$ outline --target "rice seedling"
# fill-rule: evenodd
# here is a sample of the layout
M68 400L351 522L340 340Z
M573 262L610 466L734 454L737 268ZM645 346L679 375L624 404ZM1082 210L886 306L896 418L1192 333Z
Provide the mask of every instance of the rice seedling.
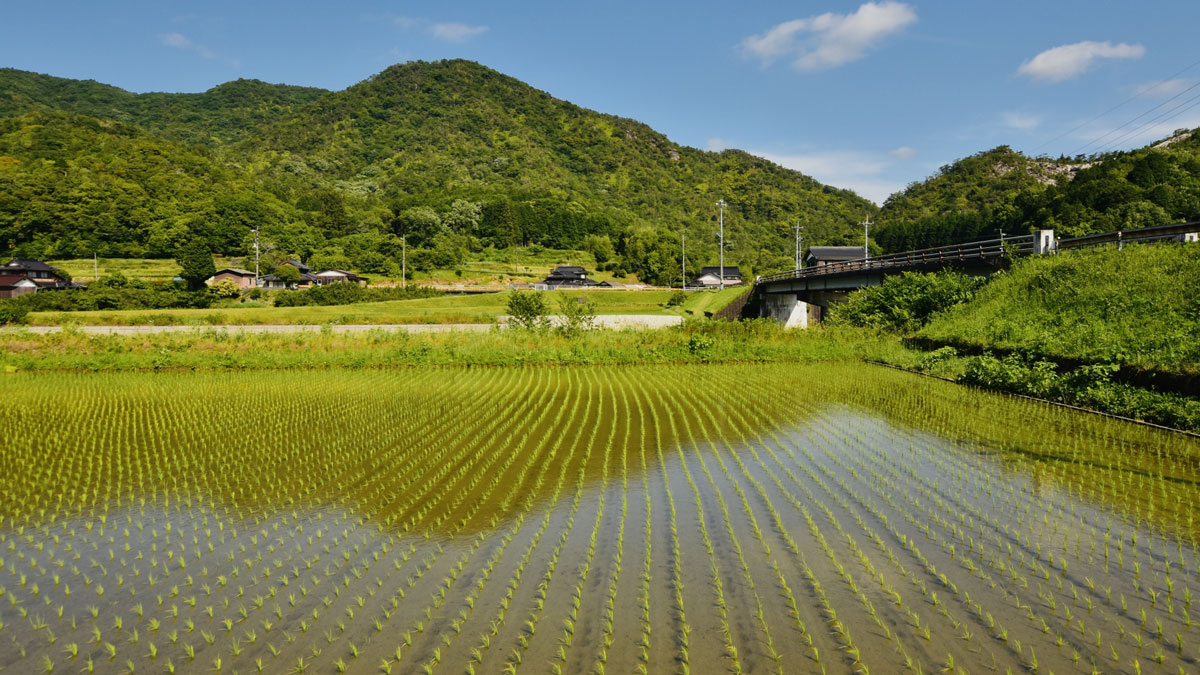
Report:
M0 411L0 666L12 672L367 672L509 672L524 668L557 672L848 672L1015 671L1135 670L1150 662L1169 672L1193 672L1200 658L1190 613L1200 574L1197 538L1199 446L1191 439L861 366L828 365L461 369L56 375L7 374L0 385L16 404Z

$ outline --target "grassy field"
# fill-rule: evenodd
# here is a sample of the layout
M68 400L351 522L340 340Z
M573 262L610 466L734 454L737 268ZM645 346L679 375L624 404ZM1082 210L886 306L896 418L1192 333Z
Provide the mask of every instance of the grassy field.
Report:
M85 325L198 325L350 324L492 323L507 312L506 306L509 294L503 293L448 295L431 298L331 306L277 307L253 306L200 309L146 310L113 310L74 312L35 312L28 315L30 325L64 325L74 323ZM700 291L688 292L686 301L679 307L665 307L673 291L563 291L571 297L586 297L596 304L598 314L647 314L693 316L704 316L704 312L722 307L739 294L739 289L728 289L723 292ZM559 293L549 293L548 298L551 312L556 311Z
M689 366L80 374L17 374L0 377L0 395L17 404L0 407L0 532L5 613L0 635L0 668L6 672L637 673L1198 672L1200 628L1189 616L1197 593L1200 444L1191 439L861 364Z

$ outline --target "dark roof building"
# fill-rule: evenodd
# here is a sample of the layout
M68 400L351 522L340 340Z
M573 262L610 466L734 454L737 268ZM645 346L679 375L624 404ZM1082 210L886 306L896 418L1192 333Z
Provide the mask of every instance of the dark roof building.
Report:
M12 298L29 293L37 292L38 288L37 284L23 274L17 273L0 273L0 298Z
M560 266L553 269L543 283L549 286L579 286L581 287L598 285L595 281L587 277L588 273L587 270L580 266Z
M287 259L280 264L285 264L290 265L300 271L302 274L311 272L311 268L305 265L301 262L297 260L291 259Z
M809 266L817 266L837 262L856 260L864 259L864 247L846 246L813 246L808 249L806 260Z
M0 273L9 274L20 274L33 281L38 286L39 290L44 290L72 288L83 288L82 285L71 283L66 273L40 260L14 258L0 269Z
M736 266L727 266L723 268L724 279L728 280L740 280L741 276L740 269ZM715 277L720 277L723 269L719 266L706 266L701 268L697 276L698 277L711 274Z

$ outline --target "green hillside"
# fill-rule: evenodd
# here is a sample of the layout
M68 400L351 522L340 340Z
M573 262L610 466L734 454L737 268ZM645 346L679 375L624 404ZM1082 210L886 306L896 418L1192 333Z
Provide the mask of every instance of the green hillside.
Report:
M455 266L471 251L517 245L587 249L604 267L662 284L678 278L680 232L688 234L688 262L696 267L716 258L716 200L726 199L727 261L748 273L788 266L790 223L803 218L814 243L839 243L856 231L854 223L877 210L869 201L739 151L706 152L678 145L642 123L581 108L467 60L400 64L339 93L241 80L198 94L133 94L110 86L0 69L0 122L0 185L10 196L0 203L0 250L33 257L70 258L97 252L106 256L169 256L178 242L199 235L216 254L246 254L251 225L260 224L267 246L281 255L318 256L371 272L393 272L401 235L407 237L415 266Z
M943 168L934 176L889 197L881 209L875 238L886 251L898 251L998 236L999 232L1026 233L1036 229L1054 229L1062 237L1200 220L1200 137L1190 132L1180 132L1168 140L1139 149L1084 158L1066 159L1030 158L1005 146L967 157Z

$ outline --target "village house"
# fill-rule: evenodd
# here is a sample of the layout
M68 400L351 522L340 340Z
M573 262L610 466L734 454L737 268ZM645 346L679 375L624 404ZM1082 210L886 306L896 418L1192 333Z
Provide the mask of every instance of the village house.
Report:
M0 273L0 299L5 299L18 297L30 293L35 293L38 289L37 284L22 274L6 273Z
M32 281L36 286L36 290L56 290L70 288L82 288L81 285L71 283L67 274L60 270L40 260L13 258L4 266L0 268L0 274L18 274Z
M719 266L707 266L701 268L695 279L693 281L693 285L707 288L720 286L722 270ZM724 285L738 285L742 283L742 277L738 266L726 266L723 268L724 276Z
M864 259L864 248L852 246L811 246L805 259L807 267L815 267L833 263L860 260Z
M336 269L330 269L318 273L314 275L318 280L317 284L326 285L333 283L355 283L361 286L365 286L367 280L359 276L352 272Z
M588 278L588 272L583 267L577 266L560 266L553 269L542 283L547 286L554 288L566 286L567 287L589 287L596 286L597 282L592 279Z
M239 289L248 289L256 287L256 275L251 271L235 268L226 268L217 271L213 276L207 279L205 283L210 286L227 279L233 281Z

